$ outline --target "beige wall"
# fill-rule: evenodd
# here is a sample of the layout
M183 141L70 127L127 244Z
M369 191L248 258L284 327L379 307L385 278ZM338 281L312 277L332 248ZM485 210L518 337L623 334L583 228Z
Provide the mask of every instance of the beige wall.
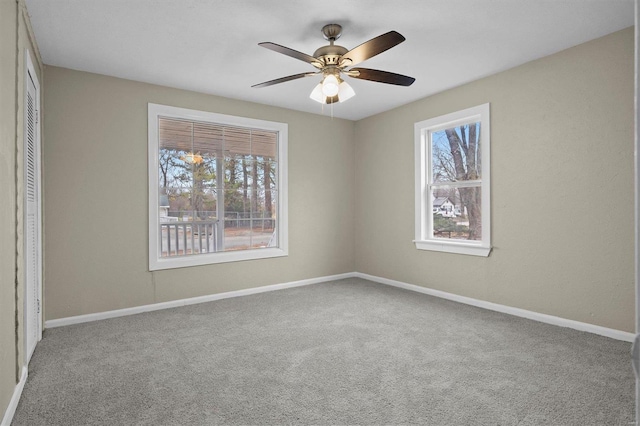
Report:
M46 207L45 279L46 317L52 319L267 285L353 271L354 257L353 207L354 183L354 127L353 122L245 102L53 67L45 67L46 88L44 130L46 138L44 188ZM289 257L148 272L147 102L288 123L289 129Z
M483 300L630 332L634 331L634 287L633 134L634 52L633 27L605 37L436 95L356 123L356 270L362 272ZM487 102L491 103L492 254L487 258L415 250L414 245L414 192L413 123Z
M42 82L41 67L36 45L30 37L30 24L23 1L7 0L0 0L0 201L0 274L0 420L3 417L13 394L20 376L24 357L22 333L23 297L23 290L22 207L23 199L22 195L23 157L22 151L23 137L23 109L25 64L24 51L28 48L39 79Z
M15 146L16 142L15 79L16 22L17 4L13 1L4 1L0 2L0 200L0 270L0 419L2 418L12 396L16 383L17 361L16 357L15 312L15 247L16 233L15 223L16 219L15 202Z

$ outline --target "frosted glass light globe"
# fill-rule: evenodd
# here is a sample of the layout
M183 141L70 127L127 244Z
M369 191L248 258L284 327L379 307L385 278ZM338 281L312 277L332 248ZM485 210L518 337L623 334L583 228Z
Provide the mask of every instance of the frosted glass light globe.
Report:
M339 83L337 79L333 74L328 74L325 78L322 84L322 91L324 95L328 97L332 97L338 94L339 90Z

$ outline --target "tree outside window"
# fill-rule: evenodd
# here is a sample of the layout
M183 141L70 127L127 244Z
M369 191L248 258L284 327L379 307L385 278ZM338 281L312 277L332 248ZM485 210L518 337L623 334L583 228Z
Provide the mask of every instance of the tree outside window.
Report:
M481 162L480 147L481 141L480 122L474 122L436 131L431 133L431 167L433 174L433 182L431 194L433 206L433 237L438 238L447 238L473 240L482 240L481 201ZM469 186L462 187L452 184L465 181Z

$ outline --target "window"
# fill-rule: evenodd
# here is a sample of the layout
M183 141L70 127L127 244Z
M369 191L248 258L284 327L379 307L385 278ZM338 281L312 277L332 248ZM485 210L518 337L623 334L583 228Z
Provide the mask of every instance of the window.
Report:
M491 249L490 238L490 187L489 183L490 149L490 128L489 103L424 121L415 124L415 157L416 165L415 198L415 242L417 249L430 250L481 256L488 256Z
M155 270L281 256L287 256L287 125L285 124L172 107L149 103L148 108L149 154L149 270Z

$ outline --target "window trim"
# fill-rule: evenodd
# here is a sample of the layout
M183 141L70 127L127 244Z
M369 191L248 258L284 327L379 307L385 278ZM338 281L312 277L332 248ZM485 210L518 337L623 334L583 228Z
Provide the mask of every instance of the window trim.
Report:
M490 206L491 202L490 191L490 103L473 107L414 123L415 166L415 237L414 242L417 249L487 257L491 251ZM482 241L451 240L429 237L432 233L432 201L428 189L428 177L431 173L431 142L429 136L430 132L441 130L474 121L481 123L480 129L482 165L480 184L482 196ZM454 186L466 186L466 183L459 182Z
M148 211L149 221L149 271L250 260L288 256L288 174L287 170L288 124L248 118L156 104L148 102L148 199L149 207ZM159 117L176 118L207 122L225 125L274 131L278 132L278 166L277 170L278 196L277 211L278 247L271 247L256 249L200 254L189 256L161 258L159 251L159 241L158 237L159 221L158 213L159 187L158 165L159 161L159 136L158 121Z

